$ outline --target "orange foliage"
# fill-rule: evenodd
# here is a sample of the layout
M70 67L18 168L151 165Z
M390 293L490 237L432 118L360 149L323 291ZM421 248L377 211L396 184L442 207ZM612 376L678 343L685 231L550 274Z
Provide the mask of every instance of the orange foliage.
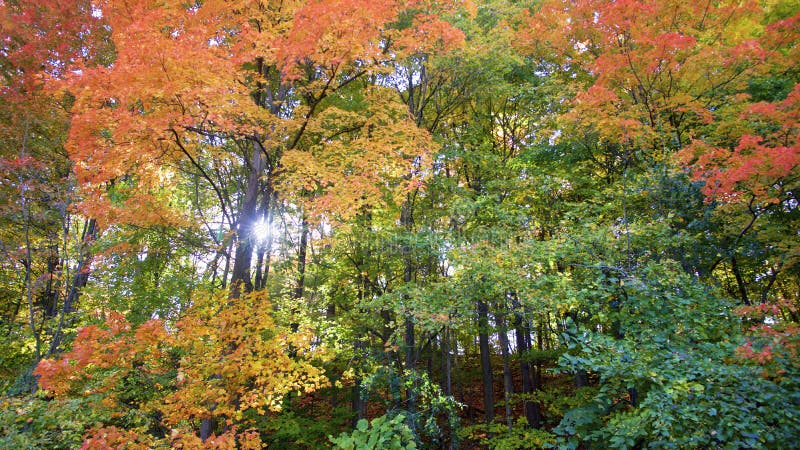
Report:
M313 336L307 331L269 335L274 332L268 304L262 293L245 295L239 300L240 306L219 308L227 302L223 294L212 296L212 301L195 305L192 313L179 321L176 338L183 355L177 377L178 390L165 398L162 410L168 423L176 424L187 418L229 417L238 420L246 409L255 409L261 415L267 410L279 411L284 397L293 392L310 392L328 383L321 369L308 363L309 358L324 355L322 349L311 350ZM304 350L297 361L289 356L289 347Z
M321 369L311 363L314 359L327 358L327 352L313 342L313 335L306 330L290 333L275 329L270 316L270 307L263 293L243 295L238 299L230 301L225 293L198 296L195 303L175 325L173 332L161 320L151 320L133 330L120 313L108 313L103 326L86 326L79 331L72 350L59 358L42 360L35 371L41 387L56 396L96 396L96 408L111 412L112 417L121 415L127 408L118 399L120 380L133 374L155 380L171 373L177 373L169 386L151 385L156 395L141 406L144 410L160 412L164 426L173 430L173 445L193 449L199 440L194 433L200 419L217 418L233 426L242 423L244 411L252 410L261 415L281 409L283 398L294 393L310 392L329 383ZM136 438L134 431L102 426L86 439L85 448L117 448L114 443ZM248 443L244 448L259 448L258 435L250 431L235 432L235 427L226 433L207 440L205 445L233 448L233 443ZM290 347L297 356L290 356Z
M781 181L791 175L795 175L800 164L800 84L797 84L785 100L774 103L762 102L751 105L741 117L741 121L749 121L770 132L762 135L752 134L744 134L738 139L738 144L733 150L710 146L700 141L695 141L678 155L683 163L691 166L694 179L706 180L703 191L707 198L728 202L736 200L744 195L746 202L753 195L761 202L775 203L779 201Z
M66 76L69 65L81 63L91 63L91 57L101 52L103 47L103 32L99 27L100 21L92 15L92 7L89 1L82 0L67 2L48 0L27 0L23 2L0 2L0 27L3 31L4 42L3 47L2 83L0 91L7 98L19 101L41 90L46 80L59 79Z
M591 79L588 88L579 84L575 106L566 118L569 123L590 123L603 138L612 142L635 144L640 147L660 147L659 132L672 128L681 140L689 125L704 123L709 120L708 104L720 91L719 87L731 88L744 82L746 73L755 73L768 54L754 38L761 11L754 3L632 0L585 0L581 1L547 0L536 13L525 17L525 25L518 34L518 45L525 52L551 60L564 72L580 74L573 80L584 80L587 74Z
M156 440L135 432L118 428L114 426L95 428L89 436L88 435L79 450L111 450L115 449L138 450L144 450L151 449Z
M58 396L71 395L85 395L111 392L117 384L117 380L133 369L134 359L140 355L136 350L142 346L136 342L136 336L131 333L130 325L121 314L114 312L108 313L103 326L92 325L84 327L79 331L71 351L65 354L59 359L43 359L33 373L40 377L39 381L42 388L52 392ZM156 362L156 365L144 365L139 369L154 373L163 373L167 368L160 365L161 350L157 346L146 351L157 356L147 359ZM168 345L169 339L160 322L155 320L143 325L156 334L156 339L162 340ZM118 369L101 378L99 383L92 382L92 373L102 371L111 368Z
M765 366L768 375L781 375L781 369L772 367L776 358L795 361L800 357L800 326L785 319L798 312L796 305L790 301L785 299L774 303L767 303L749 306L744 306L737 309L736 314L747 320L757 320L758 324L750 328L751 340L737 348L737 356L751 360Z
M70 77L66 86L78 95L67 145L78 179L88 197L81 210L85 215L96 217L101 227L116 223L185 225L191 221L172 210L159 194L172 188L159 169L185 158L185 150L195 159L202 154L224 159L226 150L208 142L207 133L233 140L259 138L270 152L298 144L292 137L300 134L319 110L300 103L289 116L278 116L252 99L258 83L274 83L260 67L272 67L283 76L277 83L295 87L299 96L315 104L336 88L335 80L348 71L354 74L386 70L386 62L412 52L446 48L463 41L463 34L437 17L435 2L397 1L378 2L361 0L266 2L251 0L210 0L189 8L185 1L107 0L98 5L113 41L116 58L112 66L83 66ZM133 184L124 200L108 200L108 187L121 179ZM404 30L392 28L400 15L408 11L413 19L413 26ZM327 178L342 178L341 168ZM358 180L358 175L347 175L350 181ZM377 146L379 152L391 142ZM399 157L390 153L385 160Z
M301 199L311 218L325 216L330 222L352 216L366 205L377 206L389 201L400 204L406 193L420 186L424 174L416 167L425 167L428 156L437 147L430 135L416 126L396 92L388 88L370 87L365 94L369 106L365 111L349 112L330 107L308 123L309 134L320 138L320 142L309 146L308 150L296 149L284 153L283 160L286 168L277 188L288 196L295 192L318 192L317 197ZM349 135L341 134L338 130L344 127L359 130ZM331 134L338 134L336 139L325 138Z

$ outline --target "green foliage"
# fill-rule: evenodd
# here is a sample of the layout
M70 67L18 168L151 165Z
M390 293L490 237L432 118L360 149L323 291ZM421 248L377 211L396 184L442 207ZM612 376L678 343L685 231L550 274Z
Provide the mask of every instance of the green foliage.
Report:
M406 371L399 375L394 371L381 367L363 382L362 388L364 397L369 398L372 393L388 393L384 400L388 410L403 415L406 419L406 423L418 442L422 441L429 442L433 445L438 445L455 437L460 425L460 420L457 414L462 406L452 397L444 394L440 386L432 382L426 372L416 371ZM396 405L400 405L400 411L394 409ZM405 393L405 398L400 399ZM442 427L442 422L447 425Z
M338 432L346 427L351 421L352 414L349 407L341 406L322 409L315 409L321 405L312 404L306 408L302 408L298 405L286 405L281 412L273 415L259 417L254 415L253 419L262 434L262 441L271 449L322 448L328 445L328 436Z
M405 422L406 417L402 414L398 414L393 417L385 415L376 418L369 422L365 419L359 420L355 429L350 434L342 433L338 438L330 437L330 441L335 444L338 449L349 450L412 449L417 448L413 432Z
M107 415L92 409L88 399L76 398L61 400L44 399L41 395L15 398L10 397L0 400L0 448L25 450L42 449L62 449L66 450L79 448L87 431L94 426L96 422L108 419Z
M96 245L98 254L104 255L104 264L93 272L94 281L83 290L84 304L91 307L125 311L126 318L134 324L140 324L156 316L165 318L172 317L181 306L188 303L194 290L200 287L201 283L196 276L196 269L190 257L192 251L202 244L198 231L157 226L149 228L125 228L112 230L105 233Z
M531 428L524 418L520 418L510 428L506 424L495 422L489 425L483 424L472 425L463 429L460 434L465 438L493 450L512 450L553 448L556 443L556 436L546 430Z
M554 349L540 350L535 348L531 348L519 356L519 360L531 363L551 363L557 361L563 352L563 349Z
M738 330L738 320L729 313L725 303L691 277L682 274L672 266L652 265L641 272L642 277L625 280L619 313L614 315L619 327L616 335L584 329L572 336L564 336L569 348L579 350L562 355L561 365L569 372L584 371L596 372L600 379L599 389L590 404L567 411L555 432L560 435L562 445L575 449L580 443L589 444L594 448L632 448L644 445L681 448L719 447L726 448L781 447L800 438L797 418L794 413L800 404L798 366L788 367L784 377L777 379L764 378L759 369L735 358L735 349L743 340Z
M28 369L33 358L33 349L28 346L24 337L16 333L0 334L0 346L3 350L0 354L0 393L4 393L13 388L15 380Z
M542 407L543 416L547 419L547 424L557 425L565 415L570 411L588 406L597 394L599 390L595 387L582 387L574 390L571 386L547 386L543 389L535 392L529 395L532 401L538 402ZM518 398L524 398L523 394L514 394Z
M138 2L108 0L99 12L88 1L0 0L0 27L6 33L0 70L0 390L11 396L31 392L36 382L32 367L42 358L38 380L55 398L40 393L0 399L0 448L227 446L285 448L455 448L461 438L488 448L789 448L800 441L800 347L798 145L800 5L796 0L737 2L514 0L399 2L318 1L229 3L223 0ZM500 383L499 334L521 331L505 358L515 383L510 403L516 415L525 401L539 404L544 429L534 429L517 417L488 424L444 392L452 389L470 405L478 403L490 360L496 388ZM526 363L536 365L537 390L520 394L518 381ZM118 326L80 327L118 310ZM477 332L490 334L489 358L478 358ZM373 419L347 428L364 406ZM215 435L201 442L200 428L210 424ZM68 80L51 90L50 79L68 75ZM342 400L356 395L355 412Z

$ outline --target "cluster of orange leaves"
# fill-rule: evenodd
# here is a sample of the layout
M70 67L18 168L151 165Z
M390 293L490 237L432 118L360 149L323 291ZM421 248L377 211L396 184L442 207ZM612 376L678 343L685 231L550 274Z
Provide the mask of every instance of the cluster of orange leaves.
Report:
M758 324L750 327L751 337L745 344L738 347L736 353L740 357L754 361L765 367L765 374L779 376L783 373L783 369L770 367L778 357L790 361L797 361L800 356L800 325L785 318L797 314L798 308L793 302L784 299L774 303L767 303L741 307L737 309L736 314L741 317L750 320L759 320ZM771 373L773 368L775 373Z
M658 126L642 110L667 111L676 109L699 114L705 109L701 93L714 81L706 78L709 73L716 73L715 78L723 80L731 65L745 65L745 61L751 61L750 65L762 60L765 55L757 42L737 32L736 26L758 20L758 8L754 3L726 2L704 3L700 2L635 0L592 0L577 2L562 0L544 1L539 11L525 17L525 26L518 34L518 45L523 52L549 57L556 54L559 65L584 71L593 76L593 93L582 88L575 105L584 119L591 119L595 95L600 102L610 99L624 100L625 106L611 113L623 121L633 119L652 127ZM599 124L612 128L616 125L611 116L600 115L610 122Z
M622 144L633 152L679 145L674 161L689 170L695 180L706 182L703 191L707 200L728 203L755 201L757 207L780 202L786 189L784 181L796 178L800 164L800 84L795 87L783 101L751 103L746 93L748 80L791 70L800 53L800 14L765 25L765 9L754 2L701 2L637 0L589 0L577 2L565 0L546 0L535 13L524 16L525 27L519 31L517 44L523 52L550 59L564 71L577 76L568 81L577 91L570 110L560 118L566 126L589 127L604 142Z
M523 52L551 60L566 72L582 75L571 79L577 93L569 113L563 117L567 124L590 125L604 141L656 148L671 143L661 140L661 133L673 126L672 134L678 134L683 144L698 136L696 129L717 120L711 106L721 102L720 93L745 90L748 79L787 63L798 51L798 16L763 27L764 10L754 2L701 2L637 0L589 0L577 2L562 0L546 0L535 13L524 16L525 27L519 31L517 44Z
M195 159L224 150L214 149L197 129L239 139L255 135L263 137L266 149L285 147L287 137L299 132L313 115L301 104L291 117L277 117L251 99L257 82L271 83L253 68L256 60L281 72L281 83L299 85L306 96L318 97L329 88L328 83L345 71L384 71L389 61L411 54L452 47L464 41L464 34L440 18L438 14L461 7L462 1L430 2L419 0L372 1L356 0L266 2L251 0L209 0L189 9L185 1L106 0L97 4L114 46L115 60L113 66L75 65L63 85L77 96L67 146L79 182L87 195L80 212L97 220L101 228L113 223L152 224L183 224L158 194L173 188L158 170L186 157L173 142L178 138ZM106 194L109 183L127 177L137 184L123 201L111 201ZM336 167L337 174L329 176L373 184L372 180L353 174L342 174L342 167ZM411 14L413 24L401 30L394 25L403 14ZM316 67L319 75L308 75L310 66ZM385 144L369 142L380 151ZM386 159L399 157L388 152ZM395 127L399 137L403 130Z
M745 133L739 138L737 146L732 150L708 145L700 141L695 141L678 155L687 164L691 163L693 178L707 180L703 191L707 198L723 201L733 201L743 196L747 198L751 195L766 203L778 203L780 190L774 188L783 179L795 173L800 165L800 85L796 85L786 99L775 103L761 102L751 105L739 118L744 122L749 122L758 127L769 130L769 134Z
M113 426L95 428L84 440L81 450L104 450L115 449L138 450L151 450L155 448L213 449L222 450L256 450L264 448L257 431L251 429L241 432L237 432L237 427L233 426L230 430L222 433L218 436L214 435L204 441L196 436L177 433L173 433L168 443L163 439L158 439L143 433L123 429Z
M280 410L284 398L294 393L312 392L328 383L323 371L311 362L328 357L324 348L313 345L313 335L307 330L290 333L277 330L270 316L270 306L263 294L248 294L232 301L222 294L204 294L198 296L193 306L171 328L156 318L134 328L119 313L107 312L104 324L87 326L80 330L71 350L59 358L42 360L35 371L41 387L57 397L92 396L97 399L96 407L110 412L111 417L120 417L127 407L120 403L117 390L122 379L135 373L137 377L155 380L169 374L170 381L164 387L153 381L155 395L138 406L146 410L159 412L164 426L172 430L171 445L193 448L198 441L195 431L201 419L213 419L225 424L228 431L212 439L235 442L256 442L257 435L249 431L236 432L237 426L244 425L243 414L250 409L261 415ZM139 431L102 427L92 434L90 439L103 439L109 442L130 438Z
M310 146L308 150L296 149L285 153L282 160L287 168L280 180L279 189L287 196L300 191L321 192L312 199L306 199L305 207L312 217L327 215L329 220L336 220L332 213L342 217L352 216L367 204L372 206L388 200L400 204L408 192L419 186L424 175L414 171L414 165L423 167L427 165L431 151L436 147L436 143L408 117L407 109L393 90L385 87L369 87L364 94L369 106L360 111L345 111L335 107L328 108L308 124L308 135L321 138L322 143ZM334 139L325 139L326 135L336 134L336 130L343 128L367 130L347 136L341 135Z

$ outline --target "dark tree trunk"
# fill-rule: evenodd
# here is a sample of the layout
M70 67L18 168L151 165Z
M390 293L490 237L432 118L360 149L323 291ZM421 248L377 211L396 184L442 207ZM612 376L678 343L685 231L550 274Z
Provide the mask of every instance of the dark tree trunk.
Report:
M542 384L542 361L538 360L533 368L534 371L532 383L532 387L533 391L541 390ZM543 323L544 319L543 315L539 315L539 322L537 328L537 332L536 336L537 340L537 348L541 351L545 351L544 344L544 340L543 336L545 327Z
M56 272L59 264L58 247L55 245L54 252L48 257L47 266L47 282L45 290L41 294L41 303L44 308L44 313L47 318L51 318L55 317L58 311L58 299L59 295L58 291L55 287Z
M252 225L258 221L257 209L260 191L262 185L261 180L265 167L264 149L259 141L255 137L252 141L253 145L251 154L247 184L237 225L237 243L231 279L231 298L237 298L241 293L251 292L253 288L250 272L253 250Z
M268 185L265 197L264 195L262 210L263 210L262 219L267 224L268 234L260 244L257 251L257 264L254 289L260 290L265 288L270 269L273 237L273 226L276 207L273 203L275 196L270 184Z
M63 337L63 328L66 319L66 315L76 312L76 306L81 290L87 285L90 273L92 256L89 247L96 237L97 227L95 219L88 219L85 224L82 236L82 252L80 260L66 299L64 303L59 322L48 350L48 356L51 356L57 352Z
M530 343L528 327L526 327L521 313L516 311L514 320L515 326L515 334L522 379L522 391L526 396L534 393L534 384L532 380L531 365L527 360L530 347ZM526 399L523 404L526 419L529 425L535 428L541 428L541 410L539 404Z
M261 290L265 282L263 278L263 273L265 250L265 246L260 243L257 247L256 256L255 277L253 286L256 291Z
M296 300L292 308L292 321L289 327L293 333L297 332L299 328L299 324L295 316L297 313L297 306L304 295L306 266L307 259L308 237L309 234L308 223L304 215L301 222L301 232L298 253L298 260L297 267L298 273L293 298ZM290 349L290 355L295 357L296 349Z
M215 424L213 419L201 419L200 434L201 441L205 441L212 435Z
M353 418L352 427L355 428L359 420L366 418L366 409L367 405L365 400L362 396L361 390L362 388L362 382L360 378L357 378L352 389L352 409L355 414Z
M225 253L225 262L223 272L221 279L221 287L223 290L227 288L228 284L228 279L230 271L231 253L234 243L234 239L229 239L229 242L227 244L227 249Z
M494 403L493 376L490 356L489 335L488 307L485 301L479 300L477 303L478 315L479 337L479 343L483 388L483 394L486 422L491 423L494 418Z
M356 375L355 383L352 389L352 411L355 413L353 419L353 429L359 420L366 417L366 400L362 394L362 381L359 375ZM364 301L370 288L367 277L361 271L362 262L360 254L356 263L357 277L357 297L360 304ZM363 357L364 350L367 346L367 343L362 336L357 336L354 345L354 358L357 362ZM365 216L369 221L369 214Z
M417 360L416 353L415 330L414 318L412 313L406 313L404 320L405 370L408 371L415 369ZM403 279L404 283L411 283L413 276L413 262L411 256L411 249L409 243L404 243L402 247L403 263ZM407 195L406 200L402 208L400 220L404 229L410 236L413 228L412 205L410 195ZM415 387L409 384L406 392L408 416L409 418L414 416L416 408L415 394ZM408 301L408 296L404 294L403 298Z
M366 410L367 406L366 399L362 394L362 381L360 377L356 377L354 385L352 389L352 410L355 414L354 415L352 424L354 429L359 420L366 418ZM366 342L362 339L356 339L354 346L354 351L356 358L360 357L366 347Z
M442 362L441 360L442 384L445 395L452 395L451 363L450 346L450 331L449 327L445 327L442 333L441 338Z
M64 311L70 313L75 311L77 301L80 294L80 290L86 286L90 275L91 255L88 249L89 244L96 238L96 221L90 218L87 223L82 238L84 248L78 270L75 275L67 298L64 305Z
M294 299L298 300L302 298L304 294L305 282L305 277L307 257L308 238L309 232L308 223L304 214L301 224L301 232L298 253L298 258L297 269L298 273L297 280L294 292Z
M746 286L743 278L739 269L736 256L732 255L730 259L732 271L735 277L741 301L745 305L752 305L748 295Z
M511 431L513 424L513 420L511 406L511 397L514 391L513 385L513 381L509 363L509 341L505 324L504 314L498 314L496 318L498 333L503 364L504 382L504 399L506 420L509 431Z
M416 363L414 326L413 315L407 314L404 320L405 365L406 369L413 369ZM411 283L413 276L413 265L411 257L411 249L409 244L404 243L402 247L403 265L403 283ZM401 212L400 222L406 232L410 234L412 230L411 199L407 197ZM407 295L403 297L407 300Z
M230 285L231 289L230 294L231 299L239 298L242 293L253 292L253 287L250 271L252 259L254 239L252 235L252 226L258 221L257 207L262 184L261 177L265 168L264 150L260 142L255 137L252 141L252 149L247 184L237 225L237 244L234 259ZM213 418L201 419L200 434L201 440L206 441L214 431L215 425Z

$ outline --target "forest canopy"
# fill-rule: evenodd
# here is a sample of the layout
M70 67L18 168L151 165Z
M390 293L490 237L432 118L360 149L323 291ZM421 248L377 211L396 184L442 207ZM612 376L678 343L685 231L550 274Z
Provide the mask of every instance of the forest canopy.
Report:
M800 4L793 0L747 1L611 0L0 0L0 448L95 449L205 448L487 449L795 448L800 439Z

